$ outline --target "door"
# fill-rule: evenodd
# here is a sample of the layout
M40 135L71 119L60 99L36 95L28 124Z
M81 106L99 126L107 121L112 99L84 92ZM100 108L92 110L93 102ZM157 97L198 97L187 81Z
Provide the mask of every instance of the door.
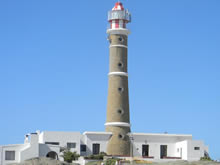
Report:
M93 155L98 155L100 152L100 144L93 144Z
M161 145L160 148L160 158L163 159L165 157L167 157L167 145Z
M148 157L149 155L149 145L142 145L142 156L144 157Z

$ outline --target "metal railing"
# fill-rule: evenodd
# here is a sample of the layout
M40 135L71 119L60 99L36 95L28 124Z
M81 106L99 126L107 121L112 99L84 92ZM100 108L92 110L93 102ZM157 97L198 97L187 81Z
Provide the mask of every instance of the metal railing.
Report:
M108 14L108 21L116 19L121 19L125 20L129 22L131 22L131 15L128 10L122 10L124 11L120 10L117 10L113 11L109 11Z

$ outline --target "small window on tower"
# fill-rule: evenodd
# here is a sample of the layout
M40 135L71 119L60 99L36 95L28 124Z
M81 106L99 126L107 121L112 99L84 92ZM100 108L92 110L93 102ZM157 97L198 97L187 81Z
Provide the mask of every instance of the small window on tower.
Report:
M121 134L119 134L118 137L120 139L124 139L125 136Z
M124 41L123 37L120 36L118 39L121 43L122 42Z
M124 111L122 109L118 109L117 112L122 115L123 113L124 115Z
M119 86L118 90L121 94L124 90L124 88L120 87Z
M122 68L123 67L123 63L119 62L118 65L118 67Z

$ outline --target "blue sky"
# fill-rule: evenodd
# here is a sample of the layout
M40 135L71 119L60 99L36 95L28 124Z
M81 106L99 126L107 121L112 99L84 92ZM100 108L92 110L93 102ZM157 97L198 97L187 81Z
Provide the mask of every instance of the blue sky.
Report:
M108 72L108 44L106 30L108 25L107 18L107 11L113 7L116 0L86 0L82 1L68 0L40 0L36 1L24 0L0 0L0 129L1 133L0 144L23 143L24 134L38 130L59 131L104 131L104 126L106 115ZM141 0L137 1L123 0L124 6L132 12L132 23L128 26L132 33L129 37L129 56L128 61L131 122L133 132L164 133L193 134L194 139L204 140L209 147L211 156L215 159L220 158L220 82L220 0Z

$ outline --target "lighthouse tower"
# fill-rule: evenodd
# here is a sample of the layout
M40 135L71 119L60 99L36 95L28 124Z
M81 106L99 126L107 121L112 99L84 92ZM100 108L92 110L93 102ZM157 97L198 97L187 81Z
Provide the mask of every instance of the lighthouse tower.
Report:
M112 136L109 141L107 147L107 155L130 156L130 140L128 134L131 130L130 129L129 104L128 85L127 60L127 43L129 31L126 27L127 23L131 22L131 16L127 9L125 10L121 2L117 2L112 10L108 12L108 20L110 24L110 28L107 31L108 35L108 39L110 43L110 59L109 69L108 92L107 115L107 119L105 124L107 132L112 132Z

